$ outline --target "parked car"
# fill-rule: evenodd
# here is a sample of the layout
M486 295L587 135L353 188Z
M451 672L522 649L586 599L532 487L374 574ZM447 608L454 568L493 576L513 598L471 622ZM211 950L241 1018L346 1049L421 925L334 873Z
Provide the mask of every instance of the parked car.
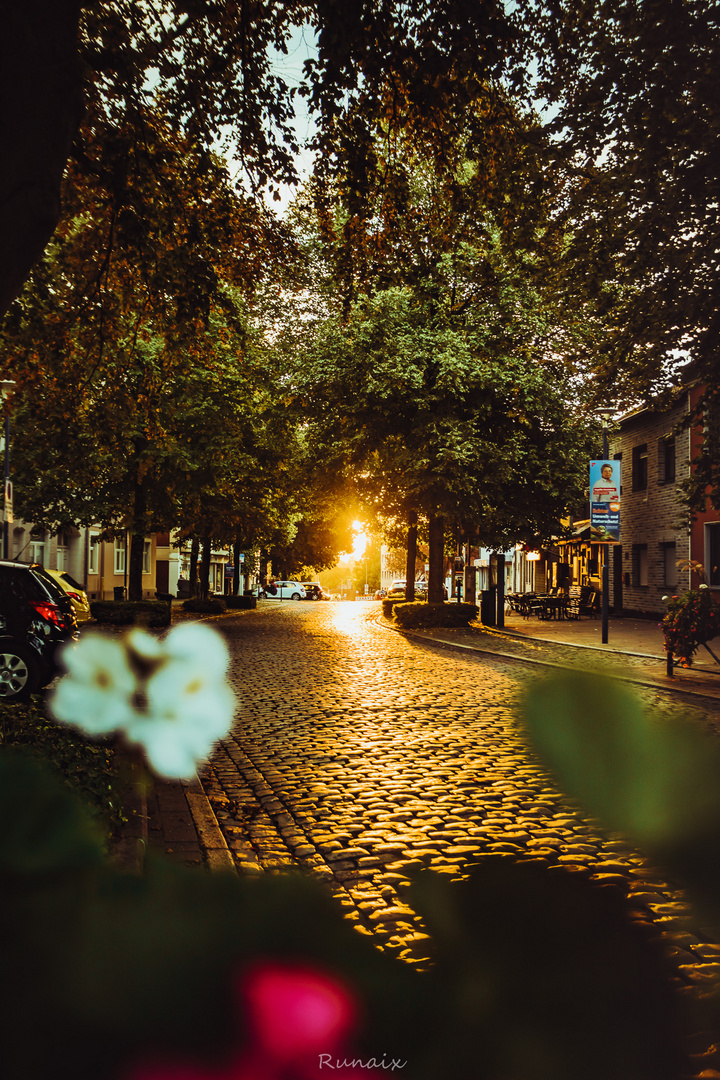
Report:
M319 582L303 582L302 585L305 590L307 600L319 601L328 598L321 586Z
M87 621L91 618L90 605L88 597L82 586L67 572L46 568L44 572L53 578L70 599L78 624Z
M301 600L306 598L305 590L302 584L296 581L275 580L276 593L269 592L267 586L264 594L266 599L277 600L285 599L296 600Z
M377 600L381 600L387 597L387 589L381 588L375 592L374 597Z
M23 700L50 683L57 673L57 651L60 646L77 635L77 623L71 600L50 575L39 566L0 560L0 701L9 702Z
M391 586L387 593L387 598L392 599L402 598L405 596L406 584L405 579L392 582ZM427 584L423 581L415 581L415 595L417 599L421 599L425 597L427 593Z

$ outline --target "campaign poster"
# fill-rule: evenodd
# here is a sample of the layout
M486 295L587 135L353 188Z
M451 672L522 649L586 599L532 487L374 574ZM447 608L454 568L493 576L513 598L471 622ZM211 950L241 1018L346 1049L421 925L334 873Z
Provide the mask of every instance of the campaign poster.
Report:
M592 543L619 543L620 537L621 481L621 464L619 460L598 460L590 462L590 539Z

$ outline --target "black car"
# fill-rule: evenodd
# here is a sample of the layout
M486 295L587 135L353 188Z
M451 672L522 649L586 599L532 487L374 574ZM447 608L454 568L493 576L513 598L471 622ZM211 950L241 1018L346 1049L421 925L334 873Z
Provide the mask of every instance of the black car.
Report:
M305 591L306 599L316 601L322 600L325 595L321 586L318 582L302 582Z
M38 691L52 680L57 672L56 654L58 647L77 634L77 623L70 599L40 566L0 560L0 702L19 701Z

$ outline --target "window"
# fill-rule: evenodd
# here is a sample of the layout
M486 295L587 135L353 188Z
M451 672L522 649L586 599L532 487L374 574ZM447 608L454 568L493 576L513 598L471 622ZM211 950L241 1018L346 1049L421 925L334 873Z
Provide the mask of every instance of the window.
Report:
M57 536L56 570L61 571L67 569L68 549L68 538L66 532L59 532Z
M632 578L632 582L634 586L644 587L648 585L648 551L646 543L641 545L633 545L632 552L632 561L633 565Z
M632 453L632 489L634 492L647 489L648 475L648 467L647 444L642 444L633 448Z
M709 586L720 587L720 522L705 525L705 549L706 571Z
M665 587L673 589L677 586L678 577L676 551L676 547L675 543L665 543L660 545L663 560L664 574L663 580Z
M44 532L33 534L31 541L28 546L28 557L30 562L44 566L45 562L45 558L46 536Z
M99 559L99 545L98 540L99 532L96 530L90 530L89 535L88 564L88 574L97 574L99 571L98 565Z
M145 539L143 549L143 574L149 574L151 571L151 541Z
M114 547L114 574L125 574L126 555L125 548L125 536L115 538Z
M658 441L658 483L671 483L675 481L676 477L676 447L674 435L668 435Z

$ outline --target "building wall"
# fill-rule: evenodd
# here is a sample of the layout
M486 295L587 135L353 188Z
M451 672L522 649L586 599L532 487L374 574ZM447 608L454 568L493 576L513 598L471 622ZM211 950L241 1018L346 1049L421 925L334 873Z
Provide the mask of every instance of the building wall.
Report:
M695 588L704 580L714 592L716 598L720 598L720 523L720 510L713 507L708 501L706 511L697 514L692 524L691 537L691 559L703 567L703 577L698 573L692 574L692 583ZM691 430L691 445L693 458L701 452L703 435L701 426ZM695 407L704 387L697 386L692 388L690 396L691 407Z
M689 587L689 573L678 569L676 564L690 559L690 533L684 518L685 513L680 488L681 481L689 475L690 441L688 432L675 433L675 427L688 412L689 400L684 391L674 407L662 413L644 409L621 419L619 438L611 445L610 456L622 455L622 480L620 553L617 557L610 546L610 605L619 595L616 585L617 566L621 566L621 582L622 610L629 613L664 614L666 607L663 596ZM668 465L674 459L674 478ZM645 486L640 486L643 471L645 475ZM669 447L674 438L674 456ZM643 466L643 446L647 455Z

